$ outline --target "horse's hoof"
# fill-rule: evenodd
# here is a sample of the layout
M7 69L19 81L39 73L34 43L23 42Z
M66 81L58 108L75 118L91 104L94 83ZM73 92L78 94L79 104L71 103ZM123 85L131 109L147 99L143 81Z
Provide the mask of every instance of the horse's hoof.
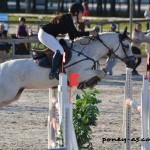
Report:
M55 75L51 73L49 75L49 79L52 80L55 78Z
M102 70L104 71L107 76L107 71L104 67Z
M82 90L87 88L86 84L87 83L83 82L81 83L77 86L77 90L78 89Z
M98 85L96 84L102 80L98 77L96 76L90 79L91 80L86 81L86 86L88 87L92 87L96 85Z

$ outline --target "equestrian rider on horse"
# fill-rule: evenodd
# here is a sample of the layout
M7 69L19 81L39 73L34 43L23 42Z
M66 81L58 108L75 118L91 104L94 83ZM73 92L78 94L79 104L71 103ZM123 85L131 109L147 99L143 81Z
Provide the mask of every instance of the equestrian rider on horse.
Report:
M72 40L72 41L77 37L87 36L91 35L96 36L98 32L94 31L90 31L85 32L79 31L75 28L74 23L78 23L82 18L84 9L82 5L79 3L73 3L69 9L69 13L65 14L59 14L49 23L45 25L39 30L38 37L41 43L42 43L47 47L53 51L55 52L55 53L52 60L52 66L51 71L49 75L49 79L51 80L58 76L59 71L58 70L59 65L61 62L64 50L62 46L61 46L59 42L56 38L59 34L67 34L68 32L70 40Z

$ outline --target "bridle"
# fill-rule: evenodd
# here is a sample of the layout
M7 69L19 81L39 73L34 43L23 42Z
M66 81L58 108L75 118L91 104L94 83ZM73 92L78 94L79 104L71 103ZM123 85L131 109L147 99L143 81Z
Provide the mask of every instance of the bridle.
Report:
M124 62L128 61L129 59L135 57L133 56L128 56L126 52L126 49L124 49L128 47L124 45L122 41L124 41L122 39L122 35L120 34L118 34L119 38L119 44L117 48L116 47L116 51L115 49L114 51L107 46L99 36L96 37L99 42L101 43L109 50L108 55L109 56L112 54L119 59ZM121 44L123 51L125 55L125 59L124 57L123 59L116 54L116 53L118 50ZM127 35L127 39L131 39L128 37Z

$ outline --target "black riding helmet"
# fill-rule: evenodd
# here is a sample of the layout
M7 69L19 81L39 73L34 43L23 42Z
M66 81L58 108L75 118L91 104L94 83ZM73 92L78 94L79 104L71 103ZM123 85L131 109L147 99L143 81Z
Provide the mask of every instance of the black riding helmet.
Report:
M26 22L26 19L23 17L21 17L17 20L24 22Z
M70 6L69 11L74 17L75 15L78 16L79 12L84 12L84 10L83 6L79 3L75 2L77 3L74 3ZM77 14L76 15L76 13L77 13Z

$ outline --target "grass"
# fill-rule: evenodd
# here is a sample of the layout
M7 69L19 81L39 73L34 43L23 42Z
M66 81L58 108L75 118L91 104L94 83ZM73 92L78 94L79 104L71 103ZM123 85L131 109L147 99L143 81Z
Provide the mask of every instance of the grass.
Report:
M25 17L27 21L40 21L40 17L36 17L32 16L34 17L24 16ZM20 16L9 16L9 21L18 21L18 20ZM49 21L53 19L50 17L43 17L42 20L45 21Z

